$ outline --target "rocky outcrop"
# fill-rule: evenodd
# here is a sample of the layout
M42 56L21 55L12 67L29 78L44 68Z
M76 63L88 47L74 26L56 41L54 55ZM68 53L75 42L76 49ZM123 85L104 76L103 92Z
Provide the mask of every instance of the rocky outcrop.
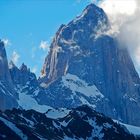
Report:
M46 97L46 105L48 101L58 105L59 104L62 108L62 102L54 97L61 97L64 101L69 99L69 102L75 102L70 97L72 94L72 90L68 87L64 87L62 83L62 76L69 74L75 75L80 79L84 81L89 85L94 86L99 90L104 97L103 101L99 100L96 110L101 112L113 118L122 120L124 122L136 125L140 125L140 80L138 75L135 69L132 61L126 48L121 48L119 44L116 39L106 34L106 31L110 28L108 19L104 11L93 4L89 4L86 8L81 15L66 25L62 25L56 34L52 43L50 52L45 61L42 72L42 78L39 79L41 86L47 88L47 93L51 94L43 94L44 102ZM92 105L96 104L92 100ZM88 91L84 93L88 95ZM67 104L63 104L64 108ZM75 97L78 95L76 92Z
M40 104L39 99L38 97L37 99L38 94L42 94L45 93L44 89L42 89L39 85L38 81L35 74L31 72L29 68L23 63L19 68L11 61L9 64L9 68L11 77L14 85L19 97L17 101L18 103L18 107L24 109L28 110L29 109L33 109L37 111L42 112L46 111L51 107Z
M27 68L27 66L23 63L19 68L16 66L15 65L12 61L10 61L9 66L10 74L13 82L16 87L20 86L23 87L27 85L30 87L34 87L32 86L36 87L38 86L38 82L35 74L31 72L29 68Z
M9 68L11 77L14 85L20 97L21 94L25 94L25 93L29 95L33 95L34 91L38 90L39 88L42 89L39 86L39 84L35 74L31 72L29 68L23 63L19 68L11 61L9 64Z

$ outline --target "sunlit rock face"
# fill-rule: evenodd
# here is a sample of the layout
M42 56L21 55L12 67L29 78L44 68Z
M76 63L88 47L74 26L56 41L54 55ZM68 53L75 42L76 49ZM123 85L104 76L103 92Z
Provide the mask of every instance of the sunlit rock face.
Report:
M1 110L10 109L14 107L17 107L17 104L16 99L18 96L15 90L14 91L14 86L12 81L11 78L9 70L8 65L7 57L5 49L4 44L1 40L0 42L0 108Z
M126 48L119 48L119 44L115 38L106 34L106 31L110 28L108 19L104 11L93 4L89 4L86 8L81 15L66 25L62 25L56 34L51 45L51 49L50 52L46 58L42 71L42 75L40 79L39 78L40 85L46 88L46 93L38 95L38 98L42 98L41 102L44 104L49 104L52 106L68 107L77 106L84 103L88 103L91 105L95 105L95 109L107 115L116 119L119 119L127 123L136 125L140 125L140 80L138 75L135 69L132 61ZM95 86L103 96L101 98L97 96L96 101L89 97L85 97L86 94L88 94L88 89L84 96L85 102L81 101L81 95L81 91L73 91L70 87L66 87L63 83L63 77L67 76L67 74L73 75L84 81L89 86ZM93 91L93 96L95 93Z

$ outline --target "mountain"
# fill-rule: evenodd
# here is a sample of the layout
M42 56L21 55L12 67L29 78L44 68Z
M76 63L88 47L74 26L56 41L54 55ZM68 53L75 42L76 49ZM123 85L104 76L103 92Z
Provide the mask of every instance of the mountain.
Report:
M12 82L9 70L8 65L7 57L4 45L4 44L0 39L0 108L1 110L10 109L10 108L12 109L13 107L17 107L18 105L16 101L17 97L18 99L18 94L16 92L14 88L13 82Z
M140 126L140 79L136 71L128 51L126 48L121 46L117 40L117 39L107 34L107 32L110 28L109 20L103 10L93 4L89 4L85 9L80 16L76 17L76 18L66 25L61 26L56 34L50 47L51 48L49 53L45 60L44 65L42 71L42 75L39 81L41 86L47 90L42 94L38 94L37 97L40 103L54 107L67 107L69 108L76 107L82 104L87 104L95 108L95 110L101 112L110 117L131 124Z
M55 36L50 47L50 51L45 60L42 70L42 74L38 80L35 74L31 72L29 68L24 63L18 68L12 61L8 64L4 43L0 40L0 121L0 139L33 139L50 139L66 140L75 139L86 140L97 139L112 139L119 140L123 139L132 140L140 139L140 138L130 134L132 129L138 132L140 128L122 124L123 123L140 126L140 79L136 71L130 56L128 50L120 45L117 39L107 34L110 29L110 24L107 16L102 9L90 3L85 9L80 16L77 17L69 23L60 27ZM122 123L119 124L114 120L117 120Z
M0 139L3 140L8 139L21 140L39 140L43 139L54 140L85 140L83 139L92 140L94 139L99 140L103 140L101 139L108 140L137 140L140 138L137 136L135 136L129 133L127 129L123 126L114 122L109 118L108 118L103 115L96 112L91 108L87 106L82 106L71 110L70 112L59 118L54 119L48 117L48 112L46 113L39 113L33 110L28 110L28 111L16 109L12 110L8 110L4 112L0 112Z
M51 45L51 49L49 54L45 61L42 71L42 77L43 75L42 81L48 84L52 82L67 73L70 66L69 64L71 59L78 59L82 61L84 56L90 56L93 50L93 40L96 36L97 30L106 31L109 27L109 25L107 17L103 10L97 7L93 4L89 4L86 8L81 15L72 21L67 25L62 25L56 34ZM56 59L57 60L59 61L57 63Z

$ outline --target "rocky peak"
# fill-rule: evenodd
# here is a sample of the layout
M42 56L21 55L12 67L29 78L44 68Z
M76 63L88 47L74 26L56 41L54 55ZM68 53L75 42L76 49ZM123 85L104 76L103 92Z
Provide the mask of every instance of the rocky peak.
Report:
M15 90L14 91L14 87L11 77L8 66L8 62L6 52L4 45L4 44L0 39L0 109L2 110L6 109L10 109L17 106L16 98L18 98L18 96Z
M23 86L24 86L28 83L29 85L29 83L33 85L34 85L35 82L37 84L38 83L37 80L36 75L34 73L30 72L30 70L23 62L22 64L19 68L15 66L16 65L12 62L11 61L11 65L12 67L10 69L10 73L13 81L16 86L18 85Z
M12 85L11 77L9 71L8 66L8 62L6 52L4 45L4 44L0 39L0 80L4 81L2 82L6 82L10 85Z
M25 64L23 62L22 64L19 69L21 70L19 71L25 72L29 70Z
M103 32L103 31L107 30L109 26L108 19L106 15L102 9L98 7L93 4L89 4L85 9L80 16L73 20L69 23L66 25L61 25L51 45L51 49L49 55L46 57L44 65L42 70L43 76L43 78L39 80L41 81L45 81L47 83L51 82L58 78L58 76L66 75L65 74L66 72L68 67L68 63L69 59L73 56L76 56L81 53L88 54L89 52L93 47L93 41L96 37L96 32L99 30ZM61 65L57 70L56 72L56 68L58 65ZM62 62L56 61L59 60L60 60L60 58ZM62 68L61 67L65 67L64 69Z

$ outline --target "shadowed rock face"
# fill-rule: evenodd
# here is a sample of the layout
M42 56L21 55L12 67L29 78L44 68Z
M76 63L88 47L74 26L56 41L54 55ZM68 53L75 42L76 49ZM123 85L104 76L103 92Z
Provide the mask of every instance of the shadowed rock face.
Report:
M87 106L80 106L80 107L73 109L67 114L56 119L50 118L47 117L47 113L40 113L33 110L29 110L25 111L25 110L14 109L11 111L8 110L3 113L0 112L0 139L2 140L6 139L10 139L19 140L23 139L34 140L39 140L43 139L48 140L63 140L72 139L79 140L83 139L92 140L96 139L97 140L112 140L110 139L117 140L138 140L139 138L135 137L127 131L127 129L120 125L112 121L110 118L106 117L102 114L96 112L91 108ZM11 129L12 126L15 129Z
M11 78L9 70L8 65L7 57L5 49L4 44L1 40L0 43L0 109L4 110L6 109L10 109L17 106L16 98L18 98L18 96L15 90L14 89L14 88Z
M109 23L107 17L103 11L103 10L92 4L87 6L81 15L72 21L67 25L62 25L56 34L52 43L50 52L45 61L42 72L43 76L39 80L42 85L46 84L46 87L48 87L47 92L51 93L52 97L53 98L49 99L50 95L45 94L43 97L45 102L45 98L46 96L46 101L55 103L59 102L55 96L56 90L59 89L57 96L61 97L61 93L68 92L63 86L58 86L61 82L61 77L66 75L68 73L75 75L81 79L85 81L90 85L95 85L100 92L104 95L104 101L107 100L107 102L95 109L106 114L107 115L116 119L120 119L127 123L136 125L140 125L140 80L138 75L135 69L132 61L126 48L120 48L118 43L116 39L110 36L105 34L105 31L109 29ZM70 96L62 96L64 101ZM52 96L54 92L54 97ZM98 103L101 104L101 101Z

